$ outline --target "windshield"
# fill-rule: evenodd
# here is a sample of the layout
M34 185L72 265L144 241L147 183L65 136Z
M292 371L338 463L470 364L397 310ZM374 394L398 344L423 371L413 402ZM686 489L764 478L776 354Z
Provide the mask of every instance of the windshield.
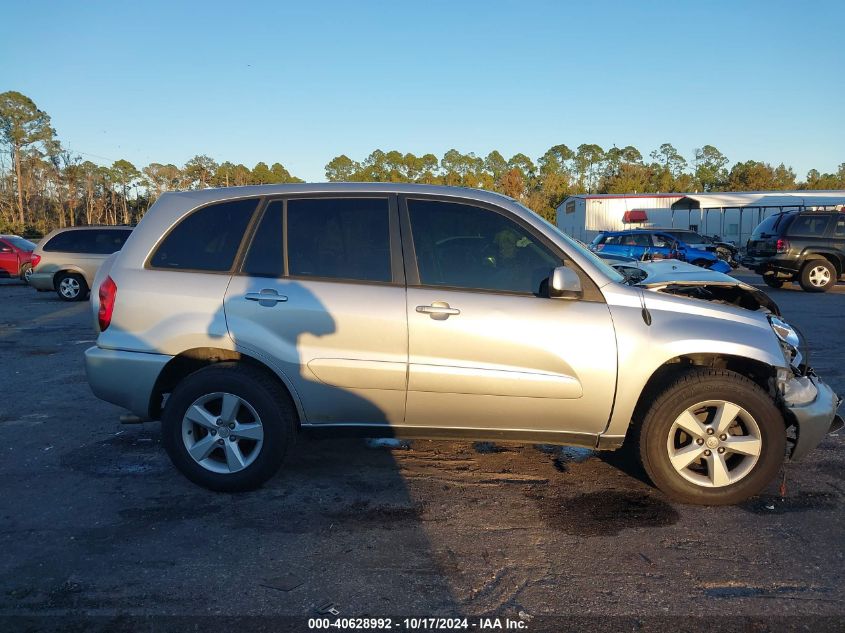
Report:
M27 240L17 236L13 236L11 237L5 238L6 241L17 248L24 251L31 252L37 248L35 244Z
M544 218L540 218L552 231L585 258L589 260L606 275L611 279L619 283L625 282L625 277L580 243L564 233L557 227Z

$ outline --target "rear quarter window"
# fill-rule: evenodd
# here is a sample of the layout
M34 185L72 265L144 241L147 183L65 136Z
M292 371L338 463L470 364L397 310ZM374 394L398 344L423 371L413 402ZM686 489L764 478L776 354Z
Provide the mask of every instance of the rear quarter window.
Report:
M178 223L166 236L155 251L149 262L149 267L159 269L222 272L231 270L246 229L258 205L259 198L223 202L209 205L192 212Z
M799 216L794 220L789 228L788 233L790 236L821 237L825 235L831 217L827 215L804 214Z
M79 230L63 231L55 235L44 245L43 250L49 252L63 252L78 253L85 252L89 249L92 242L89 235L90 231Z

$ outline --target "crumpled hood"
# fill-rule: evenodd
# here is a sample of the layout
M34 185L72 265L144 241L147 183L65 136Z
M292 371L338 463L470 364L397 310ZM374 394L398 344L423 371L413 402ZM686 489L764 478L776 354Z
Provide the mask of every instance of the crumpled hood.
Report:
M775 315L780 315L779 307L767 294L752 286L728 275L676 260L661 260L657 261L630 262L616 265L620 268L638 268L647 274L646 278L636 285L649 290L731 305L754 311L762 310L770 312Z

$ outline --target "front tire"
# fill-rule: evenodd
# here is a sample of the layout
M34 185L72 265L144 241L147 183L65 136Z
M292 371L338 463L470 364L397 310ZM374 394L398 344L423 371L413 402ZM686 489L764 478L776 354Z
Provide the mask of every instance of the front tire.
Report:
M683 503L707 505L726 505L738 503L760 492L776 475L783 462L786 448L786 432L782 416L769 395L748 378L732 371L709 369L692 369L668 386L656 399L644 417L639 433L639 450L644 469L655 485L671 498Z
M86 281L81 275L74 273L62 273L55 281L56 292L60 299L71 302L80 301L84 300L87 296L89 290Z
M778 278L773 275L764 275L763 278L764 283L769 287L777 289L782 288L784 284L783 280Z
M178 384L168 399L162 418L162 439L166 450L176 468L191 481L210 490L228 492L253 490L269 480L278 470L295 440L297 413L289 395L277 380L261 370L244 364L226 362L209 366L190 375Z
M804 265L801 271L800 278L800 284L803 289L808 292L825 292L836 283L837 279L836 269L832 263L826 260L811 260Z

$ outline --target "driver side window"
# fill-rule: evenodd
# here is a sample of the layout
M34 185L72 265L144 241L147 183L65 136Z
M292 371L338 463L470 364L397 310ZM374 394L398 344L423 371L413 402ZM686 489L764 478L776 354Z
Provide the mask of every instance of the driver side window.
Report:
M494 211L471 205L441 201L408 199L408 208L421 285L520 293L540 295L543 282L547 280L551 270L562 264L561 260L530 233L511 219Z

